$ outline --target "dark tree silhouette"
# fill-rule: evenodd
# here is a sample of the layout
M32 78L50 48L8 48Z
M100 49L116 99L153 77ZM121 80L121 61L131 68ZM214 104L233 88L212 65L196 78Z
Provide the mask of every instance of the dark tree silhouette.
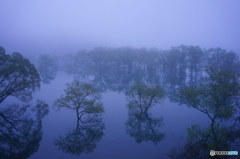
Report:
M40 77L34 65L30 63L30 61L29 60L24 58L20 53L14 52L13 54L9 55L5 54L5 50L1 47L0 48L0 103L4 101L8 96L14 96L23 101L29 102L32 98L32 93L39 89L40 87Z
M169 156L174 159L177 158L194 158L198 159L203 158L211 158L210 154L206 154L206 152L210 152L210 150L220 151L227 150L234 150L239 151L240 145L240 132L239 134L240 126L239 128L240 118L238 113L239 111L239 104L240 100L239 96L240 92L240 75L238 71L232 66L237 66L239 63L236 56L233 54L227 55L225 51L217 49L211 56L207 62L205 69L205 75L201 79L197 86L193 87L192 85L180 88L174 99L181 104L185 104L190 107L194 108L207 115L211 122L207 128L202 128L198 125L194 125L188 128L188 135L187 139L185 143L182 147L177 149L174 147ZM229 156L215 156L215 158L232 158ZM229 62L228 66L224 66L227 62L228 60Z
M74 81L71 83L67 83L67 88L63 91L65 91L65 95L63 95L55 101L53 105L58 109L63 108L71 109L75 111L77 115L77 128L80 123L81 119L81 117L85 114L99 113L103 113L104 109L100 100L101 98L101 93L100 95L96 89L90 84L86 83L81 83L78 81Z
M141 143L143 141L151 141L155 144L157 144L165 138L165 134L159 131L159 129L163 124L163 119L161 118L153 118L150 113L149 110L152 106L157 104L161 102L163 97L164 97L164 92L162 87L158 85L154 86L148 86L142 83L137 83L131 87L126 92L127 100L130 102L127 104L129 117L126 123L126 128L127 132L130 136L134 137L137 143Z
M153 107L152 106L162 102L162 100L164 97L164 92L163 88L159 85L156 85L148 86L143 83L140 83L140 82L133 85L126 91L127 100L130 102L126 106L130 109L138 109L142 112L147 112L149 108Z
M78 81L74 81L71 83L67 83L67 89L65 89L65 95L63 95L58 99L54 103L54 107L57 107L59 109L64 107L75 111L77 116L77 122L76 129L70 131L66 133L64 137L59 136L59 138L54 140L54 144L60 149L67 153L78 155L91 152L95 149L97 142L102 138L103 134L103 130L105 127L102 121L101 115L104 111L104 106L103 108L102 103L100 100L101 96L95 88L91 84L85 83L81 83Z
M157 144L165 138L165 133L160 132L159 129L159 128L163 126L163 118L153 118L151 114L149 112L143 113L145 112L131 112L131 110L129 110L129 117L127 121L126 122L126 130L128 134L132 137L134 137L137 143L140 143L144 141L150 141L154 143L155 145Z
M59 147L58 148L66 153L77 155L81 155L83 153L87 153L85 154L92 152L96 147L96 143L100 141L104 134L103 131L105 128L99 113L95 113L93 116L93 114L85 118L80 120L78 126L74 129L69 131L64 135L66 136L60 136L56 139L54 140L54 144Z
M23 105L21 106L17 104L12 104L5 107L1 107L0 112L0 159L13 159L17 158L26 159L39 149L39 143L42 139L42 130L41 132L42 124L42 120L48 113L48 106L45 102L38 100L36 106L32 108L32 111L35 112L35 119L29 115L30 105Z

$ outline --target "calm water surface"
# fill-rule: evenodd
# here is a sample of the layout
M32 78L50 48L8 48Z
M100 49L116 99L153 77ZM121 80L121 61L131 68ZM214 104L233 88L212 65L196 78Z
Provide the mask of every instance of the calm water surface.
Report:
M151 141L139 143L136 143L135 139L126 133L126 127L125 123L128 118L128 110L126 106L127 101L124 93L108 92L102 94L102 100L105 108L105 112L103 115L103 121L105 124L104 135L97 145L93 152L88 154L82 154L79 156L67 154L58 149L58 147L53 144L53 140L57 138L60 135L64 135L68 129L74 129L76 126L77 119L74 111L65 109L58 111L52 108L53 101L59 98L65 88L65 83L72 81L72 76L68 76L60 72L54 81L52 81L50 85L42 84L41 91L34 94L34 100L31 102L34 103L36 99L41 99L48 103L51 109L49 115L43 119L43 128L42 126L43 135L38 152L34 153L29 159L51 159L55 158L60 159L102 159L155 159L166 158L166 155L171 147L176 146L176 142L183 141L179 139L185 137L186 132L186 128L194 124L201 124L205 126L210 123L209 119L203 114L194 109L184 106L179 106L178 104L169 102L166 98L163 103L155 106L151 109L152 117L163 117L164 124L158 131L166 133L166 138L157 145L154 145Z

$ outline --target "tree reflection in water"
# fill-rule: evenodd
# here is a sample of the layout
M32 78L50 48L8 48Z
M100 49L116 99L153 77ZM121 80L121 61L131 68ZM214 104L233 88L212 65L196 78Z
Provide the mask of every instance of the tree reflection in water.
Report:
M165 138L165 134L161 132L159 132L159 128L163 125L163 118L153 118L150 112L149 113L149 108L150 108L154 105L161 102L161 101L164 96L164 92L162 87L158 85L152 86L148 86L142 83L138 83L130 87L130 89L126 91L126 93L129 103L127 104L129 117L127 121L126 122L126 128L127 132L130 136L134 137L137 143L141 143L143 141L151 141L155 144L157 144L162 140Z
M26 105L20 106L17 104L12 104L5 107L1 107L0 114L0 158L8 159L19 158L23 159L27 158L37 151L39 147L39 143L42 139L42 130L41 132L42 124L42 118L47 115L49 111L48 106L45 102L38 100L36 106L31 110L36 113L36 119L32 118L29 113L30 105Z
M200 82L195 86L187 86L180 88L177 92L175 96L175 100L181 104L185 104L190 107L194 108L199 111L205 114L210 119L210 123L208 127L204 128L199 125L192 125L187 131L187 138L184 144L180 150L179 145L177 147L173 148L169 155L170 158L175 159L181 157L182 159L186 158L194 158L198 159L205 158L213 158L206 152L210 152L210 150L221 151L227 151L229 150L240 151L240 126L239 128L240 121L239 112L240 104L239 106L240 97L239 99L240 89L240 75L238 71L233 66L232 62L228 63L228 67L224 65L226 65L226 61L232 61L230 60L226 60L222 54L217 52L218 53L213 54L207 64L205 68L205 72L206 74L202 77ZM214 156L217 158L223 159L232 157L226 156ZM220 58L216 62L216 57Z
M54 140L54 144L61 150L67 153L78 155L85 153L93 152L93 151L96 147L96 143L100 141L104 134L103 131L105 128L104 124L101 119L99 114L96 114L87 116L85 120L80 120L78 126L74 129L67 132L65 136L60 136L56 139Z
M186 105L197 110L202 113L206 114L206 118L209 118L211 123L208 127L203 127L196 124L190 127L187 131L187 140L185 145L182 150L177 146L177 153L173 152L171 158L210 158L208 152L212 149L216 150L239 149L239 125L240 119L239 115L240 101L239 93L240 87L240 76L239 72L240 64L239 58L234 52L225 50L220 48L202 49L197 46L190 46L183 45L167 50L160 50L152 49L148 50L143 48L139 49L128 47L113 49L101 47L96 48L91 51L81 51L74 55L68 56L71 58L62 58L65 63L64 69L75 77L91 77L87 81L102 91L108 90L122 92L126 90L126 95L128 99L129 118L126 123L127 131L130 135L135 137L138 142L146 141L152 137L144 138L143 132L150 132L156 129L162 125L157 122L162 123L162 118L156 119L152 118L149 109L154 105L158 103L162 96L157 93L157 85L163 86L166 92L164 95L172 101ZM130 86L137 81L143 81L153 86L147 86L144 84L136 84L131 87Z
M91 152L95 149L97 143L103 136L103 129L105 129L104 123L102 122L102 118L101 116L104 111L103 105L101 101L101 95L91 84L87 83L82 83L79 81L74 81L71 83L66 84L67 88L63 91L65 91L65 95L63 95L54 102L54 106L58 108L65 108L70 109L75 111L77 116L77 122L76 129L68 131L64 137L60 136L54 140L54 144L61 150L67 153L78 155Z
M143 141L151 141L155 144L158 144L161 140L165 138L165 137L164 133L159 132L158 128L160 128L163 124L163 119L161 118L152 118L151 114L149 113L142 113L138 112L140 113L129 113L129 117L126 123L127 128L127 132L130 136L134 137L137 143L141 143Z

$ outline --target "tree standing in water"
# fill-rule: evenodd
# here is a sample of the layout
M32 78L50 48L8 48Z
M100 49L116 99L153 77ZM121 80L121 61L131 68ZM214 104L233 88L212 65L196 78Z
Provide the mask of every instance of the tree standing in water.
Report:
M81 83L78 81L73 81L72 83L68 83L66 84L67 88L65 90L64 89L65 95L61 95L61 97L56 100L53 105L59 109L62 108L67 108L76 111L77 117L77 128L84 127L84 125L79 123L84 123L83 120L83 115L88 114L96 114L103 113L104 111L103 105L101 101L100 102L101 96L101 95L91 84L85 83ZM88 120L94 120L94 118L88 118Z

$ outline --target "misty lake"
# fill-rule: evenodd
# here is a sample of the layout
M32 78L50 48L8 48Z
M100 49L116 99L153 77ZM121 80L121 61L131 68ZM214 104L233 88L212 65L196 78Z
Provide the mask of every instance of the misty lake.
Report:
M53 0L29 1L17 1L1 0L0 4L1 8L0 15L1 22L0 35L0 159L214 159L240 159L240 124L240 49L239 45L240 37L240 0L230 1L189 1L110 1L78 1L74 0L62 1Z
M3 58L0 85L1 92L0 101L2 106L0 110L0 155L10 159L14 158L47 159L55 158L60 159L72 158L93 159L97 158L108 159L151 159L170 158L175 159L182 158L186 159L195 157L199 159L212 157L209 154L210 150L238 150L240 141L239 126L240 117L238 116L240 85L238 70L240 63L236 54L219 49L202 50L196 46L186 46L182 45L168 51L139 49L129 47L113 49L98 47L90 51L82 50L75 54L67 54L60 56L41 55L33 61L37 69L19 53L14 53L10 56L4 54L4 50L2 49Z
M43 135L39 150L30 157L30 159L49 159L56 158L61 159L72 158L74 159L79 158L90 159L94 158L125 159L130 159L134 158L143 159L150 158L154 159L165 158L165 155L172 146L176 146L176 142L182 142L186 132L186 128L194 124L199 124L208 125L210 121L204 114L192 108L189 108L185 106L179 106L178 104L169 102L166 98L163 103L155 106L151 110L152 115L155 117L163 117L164 124L158 131L166 133L166 138L164 139L157 145L150 141L144 141L141 143L136 143L135 139L126 133L126 128L125 124L128 118L128 113L126 105L126 96L122 93L110 92L102 93L102 100L105 108L105 112L103 115L103 121L106 127L104 131L104 135L101 140L97 143L95 148L92 153L86 154L82 154L78 156L64 153L53 144L53 140L60 135L64 135L69 128L75 128L77 119L74 111L66 109L62 109L58 112L54 109L51 108L49 115L43 119L43 128L42 126ZM49 85L43 83L40 91L34 94L34 98L44 99L49 105L52 105L53 101L60 96L65 88L65 83L72 81L73 77L69 76L62 72L58 72L56 79Z

